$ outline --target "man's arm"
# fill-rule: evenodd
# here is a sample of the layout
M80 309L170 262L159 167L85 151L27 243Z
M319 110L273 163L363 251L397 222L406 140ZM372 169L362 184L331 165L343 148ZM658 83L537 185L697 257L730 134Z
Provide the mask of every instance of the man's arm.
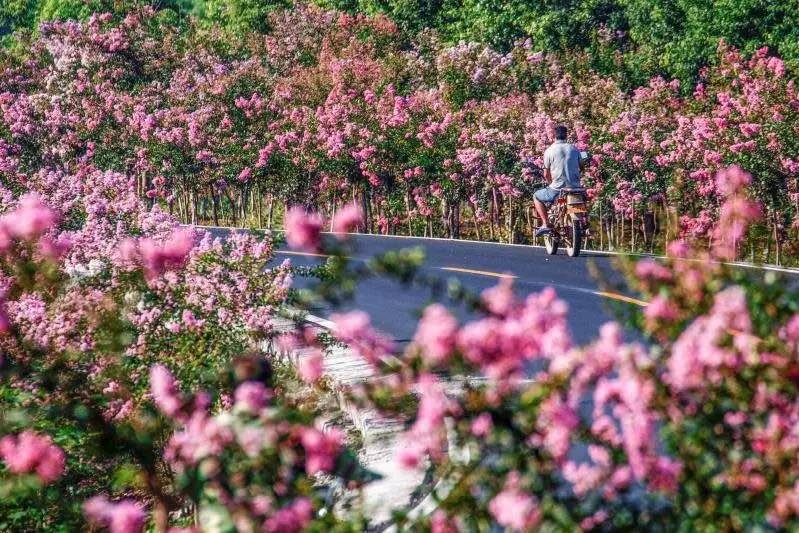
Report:
M585 169L588 165L589 158L583 159L581 151L575 147L575 148L577 155L578 162L579 168L581 171Z
M549 149L544 152L543 163L544 173L544 177L548 185L552 180L552 178L550 169L551 165L551 153Z

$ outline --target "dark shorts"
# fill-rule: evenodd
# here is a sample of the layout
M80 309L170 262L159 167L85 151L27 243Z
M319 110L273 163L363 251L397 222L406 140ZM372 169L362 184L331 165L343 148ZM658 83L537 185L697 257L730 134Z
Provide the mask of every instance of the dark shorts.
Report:
M543 203L551 203L555 201L560 195L560 191L550 187L546 187L536 191L534 194L534 197Z

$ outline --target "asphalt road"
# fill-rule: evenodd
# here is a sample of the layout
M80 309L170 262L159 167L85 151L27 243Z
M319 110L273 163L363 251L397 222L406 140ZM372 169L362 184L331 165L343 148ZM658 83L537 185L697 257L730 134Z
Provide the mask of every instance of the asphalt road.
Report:
M354 235L356 251L350 257L354 260L367 260L377 254L404 248L421 247L425 254L424 272L445 279L455 277L468 289L477 293L498 283L501 277L509 275L513 277L515 290L521 297L551 285L569 306L569 323L574 339L581 343L591 340L601 325L614 318L611 304L640 306L618 291L606 287L591 277L588 264L592 262L605 279L615 284L620 280L613 268L613 258L605 254L587 253L576 258L570 258L562 251L557 256L548 256L542 248L528 246L439 239L426 239L368 235ZM400 344L411 338L421 309L433 300L429 291L420 287L406 286L385 278L368 279L360 284L352 299L336 309L325 306L312 310L313 314L325 318L333 311L360 309L370 314L374 326L394 337ZM284 249L276 250L276 262L289 257L296 266L308 266L318 264L325 258ZM294 283L299 287L310 287L315 281L299 278ZM456 307L455 311L461 319L468 319L470 314L465 309ZM211 230L218 235L227 230Z

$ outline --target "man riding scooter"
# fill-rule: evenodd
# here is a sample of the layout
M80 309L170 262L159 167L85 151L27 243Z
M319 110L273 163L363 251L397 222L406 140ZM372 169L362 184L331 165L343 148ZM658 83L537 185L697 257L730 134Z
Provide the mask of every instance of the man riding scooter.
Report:
M567 142L567 128L563 125L558 125L554 129L555 142L546 149L543 161L544 177L551 183L547 186L534 192L534 203L536 211L543 224L536 231L534 236L539 237L552 231L548 224L548 217L547 208L561 195L561 188L580 188L580 171L583 160L581 152L572 144Z

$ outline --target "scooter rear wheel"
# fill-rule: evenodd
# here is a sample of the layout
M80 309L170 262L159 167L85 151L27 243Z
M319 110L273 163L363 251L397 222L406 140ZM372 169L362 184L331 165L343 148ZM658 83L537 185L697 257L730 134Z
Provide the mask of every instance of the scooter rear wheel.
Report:
M583 231L582 222L576 217L574 217L569 228L570 236L569 242L566 248L567 254L570 257L578 257L582 249Z

